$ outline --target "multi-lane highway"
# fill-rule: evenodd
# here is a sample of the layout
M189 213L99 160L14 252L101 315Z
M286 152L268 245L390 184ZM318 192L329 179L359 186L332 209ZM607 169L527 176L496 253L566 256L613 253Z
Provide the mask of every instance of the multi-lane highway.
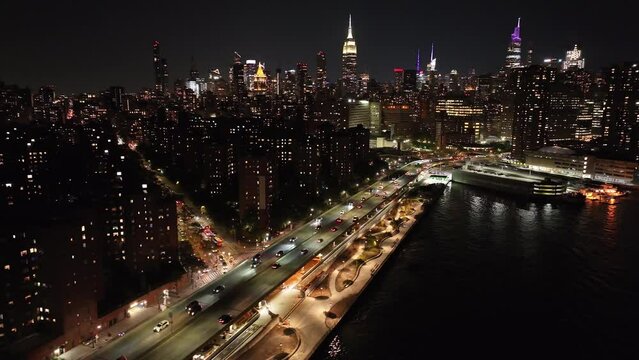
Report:
M401 168L407 172L394 181L380 181L321 215L321 229L317 230L314 222L308 222L262 252L262 261L256 268L252 268L250 260L240 264L228 273L190 296L141 324L122 337L110 343L95 353L93 359L114 360L123 355L130 359L185 359L227 326L218 322L219 317L226 314L230 315L235 319L263 299L314 257L329 251L337 237L344 235L353 224L354 216L365 222L367 214L372 212L385 201L384 192L388 199L392 198L405 186L415 179L419 163L415 162ZM203 306L203 310L192 317L186 314L185 306L193 300L198 300ZM153 333L153 328L159 321L172 319L172 325L158 333ZM219 285L224 285L225 289L218 294L212 292ZM282 265L277 269L270 268L275 261ZM276 257L277 251L284 251L284 256ZM294 243L288 242L291 237L298 238ZM336 223L338 218L342 219L341 223ZM352 208L346 205L352 203ZM302 254L303 249L308 251Z

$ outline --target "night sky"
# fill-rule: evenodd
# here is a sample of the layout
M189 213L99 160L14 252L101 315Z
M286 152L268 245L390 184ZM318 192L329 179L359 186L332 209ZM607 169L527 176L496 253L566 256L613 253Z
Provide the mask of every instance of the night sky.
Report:
M467 0L451 1L404 0L276 1L225 0L139 1L95 1L45 0L17 1L3 0L0 5L0 81L36 88L44 84L55 84L62 92L98 91L112 85L121 85L132 91L153 85L151 45L153 40L160 40L163 54L168 60L171 84L177 77L185 78L189 73L191 56L195 57L201 74L213 67L227 73L235 49L246 59L262 60L270 70L293 68L298 61L308 62L314 74L316 51L327 51L330 81L334 81L338 72L342 44L346 34L348 14L352 13L361 71L369 71L375 79L390 80L393 67L415 68L416 48L422 48L422 58L426 60L431 41L435 42L439 70L448 71L455 69L465 72L474 67L479 73L494 71L502 65L508 40L518 16L522 17L523 47L534 47L537 61L545 57L562 57L576 42L583 48L587 68L594 69L616 62L639 59L639 48L635 41L639 36L639 26L630 1L526 1Z

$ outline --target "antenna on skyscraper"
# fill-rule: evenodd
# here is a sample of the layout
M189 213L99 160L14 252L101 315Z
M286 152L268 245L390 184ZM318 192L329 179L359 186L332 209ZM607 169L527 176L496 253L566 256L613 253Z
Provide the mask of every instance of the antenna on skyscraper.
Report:
M431 63L434 58L434 42L432 42L431 46L431 50L430 61L431 61Z

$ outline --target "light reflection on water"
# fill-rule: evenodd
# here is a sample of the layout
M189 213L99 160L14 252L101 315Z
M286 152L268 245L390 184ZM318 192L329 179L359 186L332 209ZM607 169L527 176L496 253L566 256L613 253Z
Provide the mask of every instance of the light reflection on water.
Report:
M342 343L340 339L339 335L333 337L329 345L328 350L328 355L330 359L340 359L344 357L346 355L344 350L342 347Z
M412 349L421 349L420 358L429 355L439 358L484 355L512 355L524 350L545 357L551 350L554 356L612 358L639 351L635 336L639 331L639 216L639 194L633 194L614 205L588 202L582 206L529 204L461 185L453 185L382 270L375 281L353 307L343 322L319 349L313 359L384 359L415 358ZM419 323L419 332L408 331Z

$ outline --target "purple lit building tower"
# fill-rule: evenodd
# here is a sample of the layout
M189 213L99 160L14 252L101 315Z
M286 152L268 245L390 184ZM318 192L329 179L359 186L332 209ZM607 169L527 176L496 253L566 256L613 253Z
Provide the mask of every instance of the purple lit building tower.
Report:
M505 68L508 69L513 69L518 68L522 66L521 57L521 43L522 41L520 33L521 29L520 24L521 18L518 18L517 26L515 27L513 32L511 35L511 41L508 47Z

